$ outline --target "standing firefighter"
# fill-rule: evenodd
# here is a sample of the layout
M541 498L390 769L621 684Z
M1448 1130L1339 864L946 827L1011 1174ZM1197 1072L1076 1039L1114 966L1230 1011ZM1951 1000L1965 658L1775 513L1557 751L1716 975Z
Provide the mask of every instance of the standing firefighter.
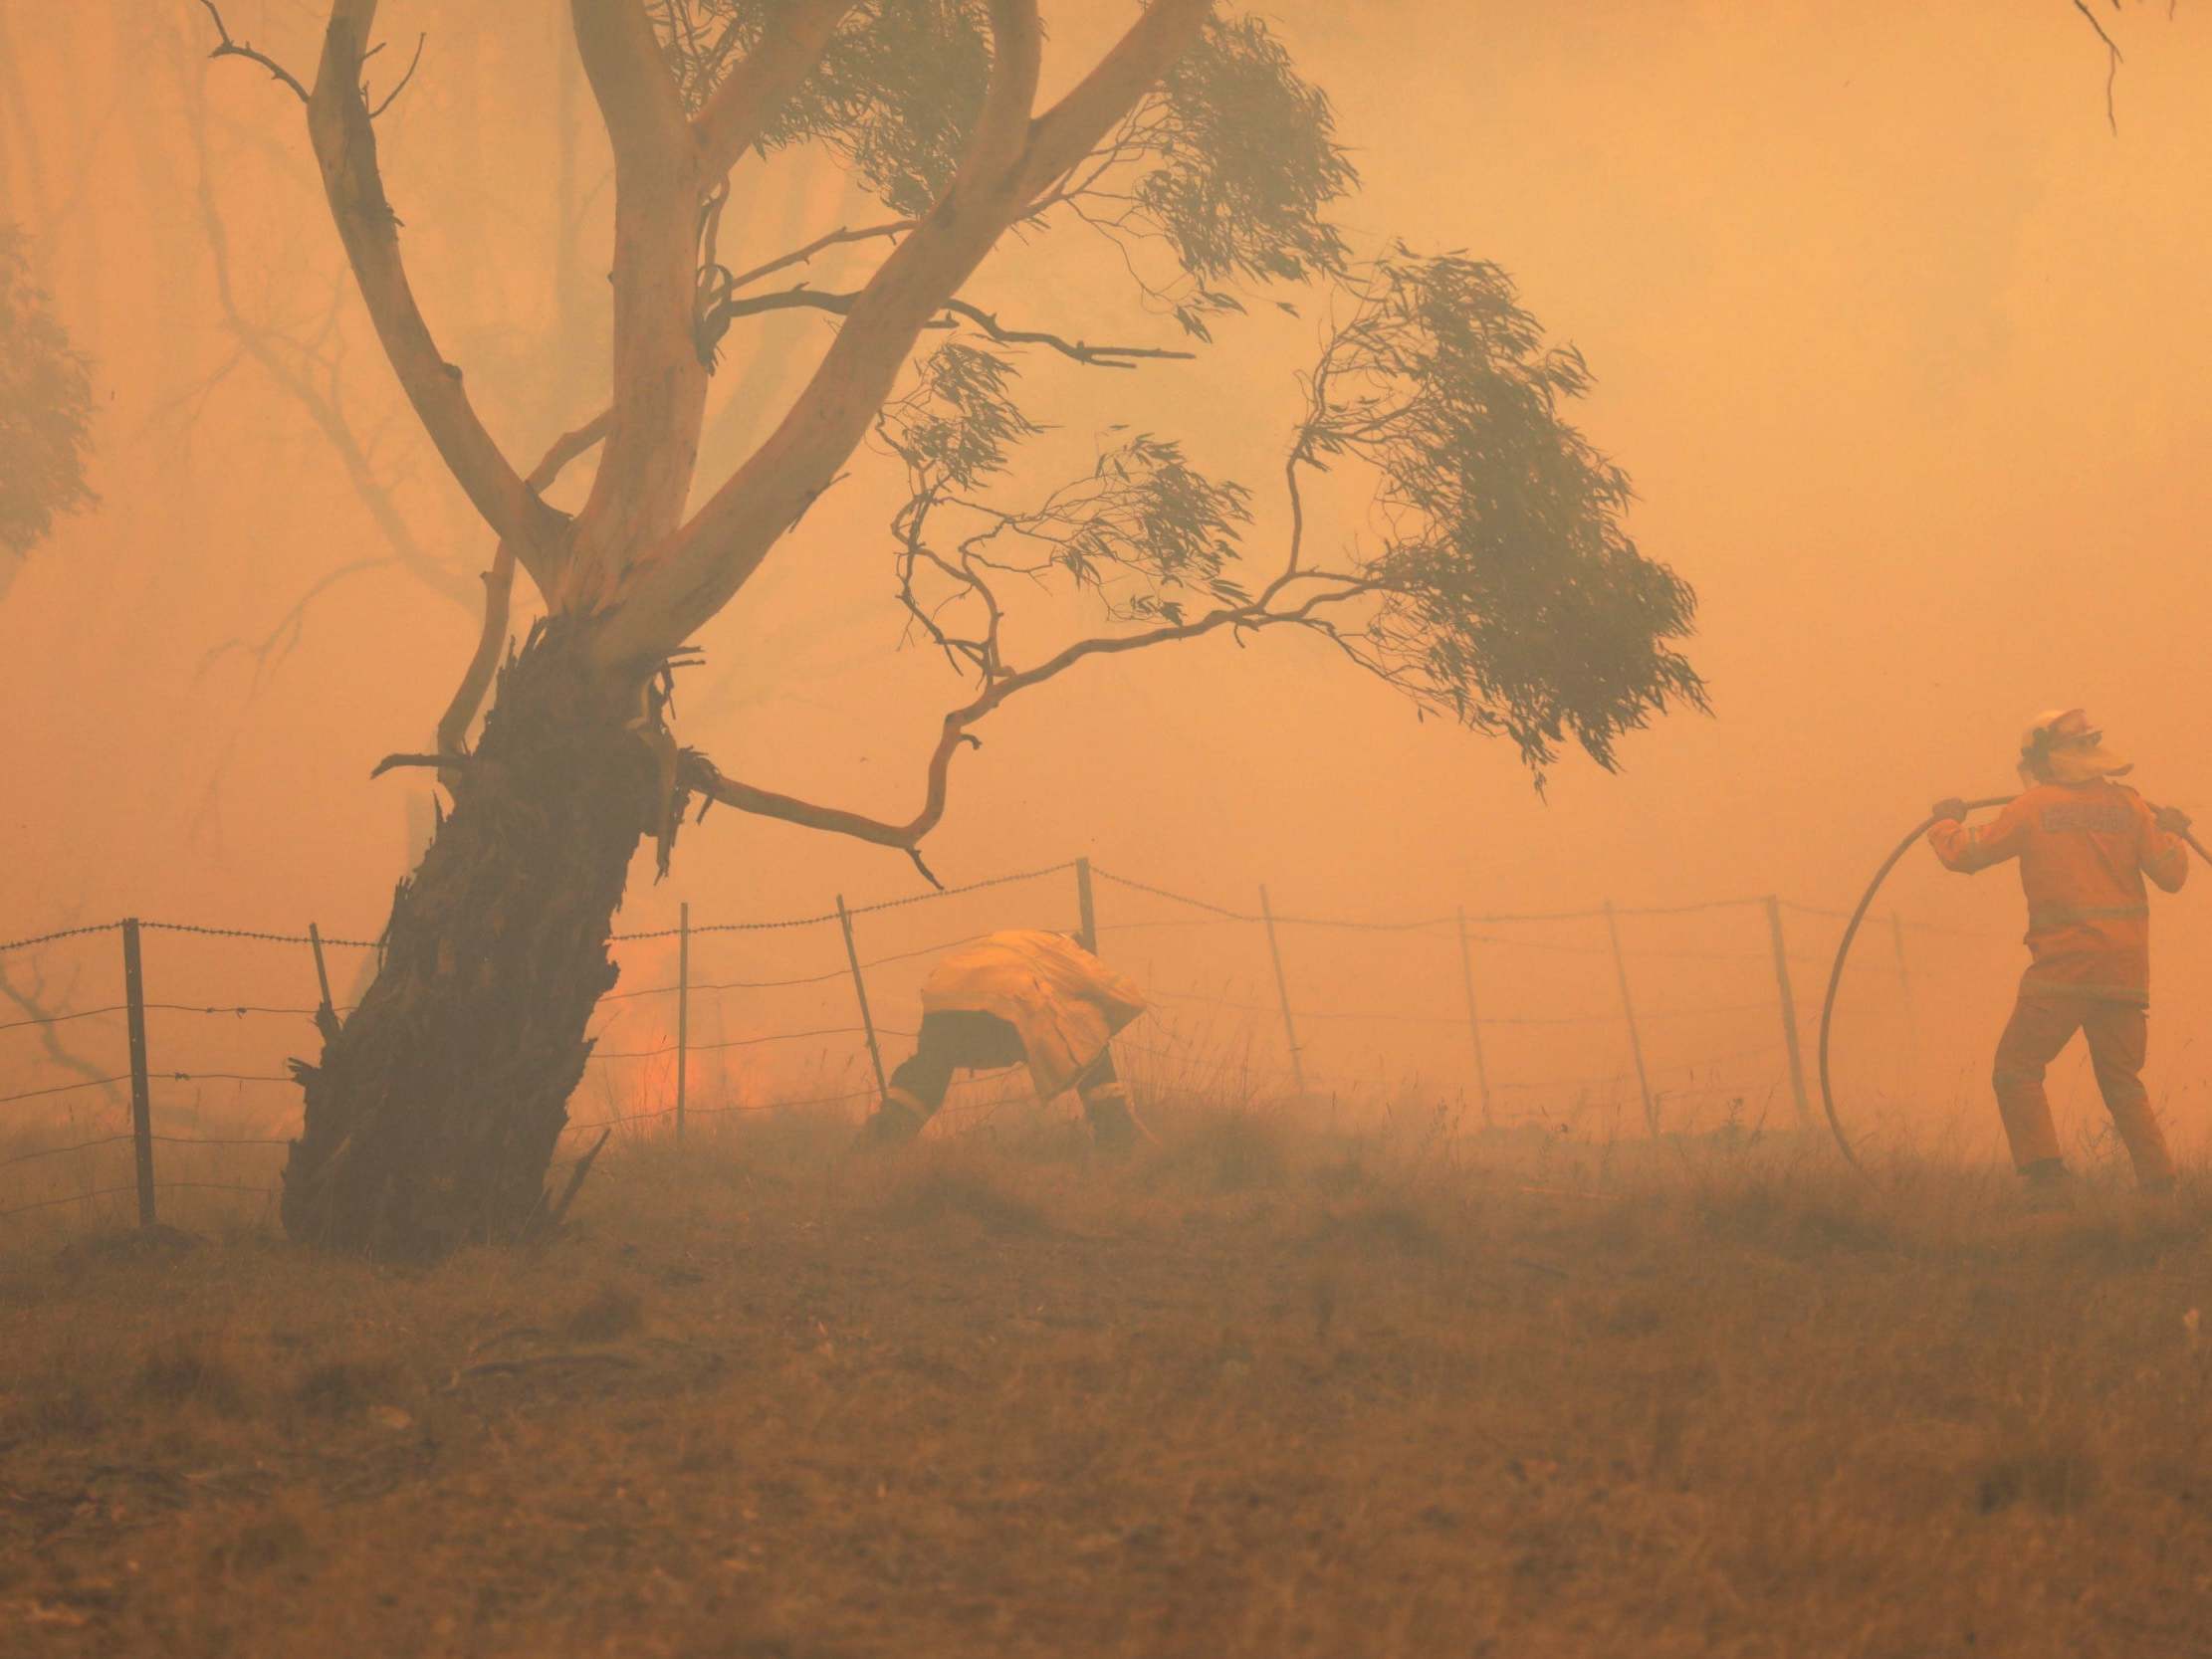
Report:
M1993 1086L2016 1165L2028 1181L2032 1207L2061 1208L2070 1203L2067 1175L2044 1085L2046 1068L2079 1030L2085 1033L2101 1096L2146 1193L2171 1190L2173 1162L2139 1075L2145 1054L2148 977L2148 909L2144 876L2169 893L2180 889L2187 875L2186 816L2171 808L2152 809L2134 789L2113 781L2131 768L2107 750L2083 710L2048 712L2025 732L2018 767L2026 790L1983 826L1964 826L1965 804L1955 798L1936 804L1928 841L1946 868L1968 874L2017 857L2028 907L2030 963L1994 1060Z
M910 1141L942 1104L954 1071L1027 1064L1039 1101L1050 1101L1072 1086L1079 1094L1100 1149L1126 1151L1136 1133L1125 1086L1117 1079L1108 1043L1112 1036L1144 1011L1146 1004L1133 979L1111 968L1063 933L1012 929L993 933L947 954L933 969L921 990L923 1016L915 1054L893 1072L883 1103L863 1128L863 1141L881 1144Z

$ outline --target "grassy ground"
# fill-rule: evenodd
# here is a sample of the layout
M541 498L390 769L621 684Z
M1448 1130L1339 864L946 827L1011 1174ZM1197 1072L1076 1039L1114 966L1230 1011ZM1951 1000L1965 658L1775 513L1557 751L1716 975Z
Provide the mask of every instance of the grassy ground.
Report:
M260 1227L202 1222L199 1240L17 1238L0 1262L0 1651L69 1654L777 1655L1057 1654L2212 1655L2212 1350L2192 1313L2212 1298L2212 1196L2200 1186L2156 1211L2106 1191L2061 1222L2021 1222L2001 1176L1910 1167L1864 1186L1819 1155L1709 1147L1626 1154L1476 1147L1451 1156L1223 1116L1161 1125L1164 1142L1118 1170L1093 1167L1056 1130L1017 1143L972 1137L866 1164L841 1159L830 1126L769 1120L678 1156L646 1145L601 1160L565 1236L535 1252L484 1251L407 1273L298 1255Z

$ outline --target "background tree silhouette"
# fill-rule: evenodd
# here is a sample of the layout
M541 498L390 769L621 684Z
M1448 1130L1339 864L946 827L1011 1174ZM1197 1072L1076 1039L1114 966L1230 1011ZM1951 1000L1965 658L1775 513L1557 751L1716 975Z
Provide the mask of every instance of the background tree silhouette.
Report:
M74 349L45 293L34 284L19 229L0 222L0 595L4 595L32 548L47 537L57 517L89 508L95 499L85 476L91 449L91 381L88 361Z

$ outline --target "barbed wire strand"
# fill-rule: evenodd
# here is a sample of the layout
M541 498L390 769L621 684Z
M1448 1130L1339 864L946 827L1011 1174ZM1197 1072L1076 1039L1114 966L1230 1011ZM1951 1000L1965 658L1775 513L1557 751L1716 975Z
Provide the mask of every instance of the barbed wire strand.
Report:
M1214 927L1227 925L1230 919L1216 917L1200 916L1098 924L1096 930L1100 933L1159 930L1164 929Z
M888 954L867 960L860 963L863 970L913 959L918 957L934 955L988 937L990 933L973 933L968 935L929 946Z
M1093 864L1092 869L1093 878L1118 886L1179 903L1225 920L1249 924L1259 923L1262 919L1255 915L1241 912L1120 875Z
M1910 931L1987 942L2018 943L2018 935L1901 918L1893 918L1894 922ZM1849 921L1850 912L1781 900L1781 906L1785 911L1800 915L1836 921Z
M239 1017L253 1015L295 1016L313 1018L321 1011L317 1008L264 1005L232 1005L206 1006L191 1004L160 1002L147 1002L142 1005L146 1011L176 1012L210 1016ZM332 1011L340 1015L353 1012L357 1005L334 1005Z
M694 981L687 988L692 992L708 991L774 989L813 985L849 978L850 968L841 966L820 974L800 977L767 980ZM600 998L601 1002L626 1000L658 995L672 995L687 987L674 983L628 991L610 992Z
M151 1001L140 1004L144 1012L173 1012L207 1016L239 1017L268 1015L313 1018L321 1012L318 1008L256 1005L221 1005L217 1006ZM114 1004L57 1015L0 1022L0 1032L21 1028L50 1026L88 1018L127 1012L128 1004ZM353 1012L357 1005L334 1005L332 1011L341 1015Z
M1299 927L1385 933L1410 933L1454 926L1457 918L1451 916L1401 922L1388 922L1335 918L1321 918L1279 913L1272 919L1278 927Z
M848 908L848 915L876 914L1003 886L1013 885L1071 871L1075 868L1075 860L1064 860L1050 865L972 882L961 886Z
M754 1046L780 1041L794 1041L817 1037L863 1035L864 1027L848 1026L767 1034L750 1038L730 1039L709 1043L689 1043L686 1052L698 1053ZM676 1051L673 1043L653 1050L595 1051L593 1058L607 1060L673 1057ZM879 1034L891 1034L878 1027Z
M762 1103L749 1103L720 1106L686 1106L686 1118L775 1112L875 1098L876 1090L868 1088L832 1094ZM650 1113L568 1123L561 1133L655 1121L675 1115L672 1106Z
M40 934L0 942L0 953L44 944L67 938L113 931L121 926L117 921L63 929Z
M0 1097L0 1105L80 1090L130 1082L130 1074L125 1073L110 1077L83 1080L79 1082L17 1092Z
M128 1131L59 1146L41 1148L0 1159L0 1169L22 1163L108 1145L135 1141L136 1136ZM292 1142L289 1138L203 1137L156 1133L146 1137L149 1141L168 1144L230 1146L289 1146Z
M310 946L315 942L309 935L145 920L139 923L141 930L172 933L198 936L236 938L259 942L270 942ZM326 934L320 939L324 946L365 949L381 949L382 940L342 937Z
M247 1083L295 1084L299 1080L288 1074L246 1074L227 1072L204 1072L163 1071L148 1073L149 1081L191 1082L198 1081L225 1081Z
M0 1022L0 1032L23 1028L53 1026L77 1020L125 1011L127 1004L117 1004L54 1015Z
M845 915L854 917L881 913L1038 879L1074 869L1074 861L1068 860L1048 866L1001 875L954 887L846 908ZM837 910L804 917L740 923L705 924L688 929L694 938L704 933L776 931L817 926L839 920ZM609 935L613 942L631 942L678 936L685 930L670 928Z
M85 1202L99 1198L137 1193L135 1183L99 1188L0 1210L1 1219L67 1204ZM243 1193L269 1198L281 1196L281 1188L236 1183L189 1181L156 1181L154 1191L203 1190Z
M1419 1023L1445 1026L1465 1026L1466 1015L1422 1015L1392 1011L1299 1009L1297 1018L1308 1019ZM1481 1016L1476 1022L1480 1026L1527 1027L1614 1023L1625 1019L1619 1010L1567 1016ZM1148 986L1146 994L1170 1001L1190 1002L1254 1014L1279 1015L1279 1007L1211 996L1202 992L1168 990ZM1761 1002L1639 1011L1639 1019L1686 1018L1771 1010L1771 1003Z
M0 1168L11 1167L22 1163L111 1144L132 1141L135 1138L130 1132L89 1140L61 1146L42 1148L0 1159Z
M563 1126L561 1133L598 1128L613 1128L631 1124L649 1122L675 1115L675 1107L671 1107L654 1112L613 1117L605 1119L584 1121L573 1121Z
M827 1095L801 1098L758 1105L748 1104L686 1109L694 1115L705 1116L782 1110L793 1110L806 1107L848 1103L855 1100L874 1099L877 1093L872 1087Z

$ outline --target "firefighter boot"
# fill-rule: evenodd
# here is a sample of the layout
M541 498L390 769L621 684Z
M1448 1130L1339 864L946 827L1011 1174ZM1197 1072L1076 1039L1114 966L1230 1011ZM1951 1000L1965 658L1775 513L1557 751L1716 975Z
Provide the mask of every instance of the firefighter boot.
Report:
M2024 1207L2029 1214L2056 1214L2072 1210L2075 1204L2074 1177L2060 1158L2047 1158L2031 1163L2021 1171L2025 1181Z
M863 1125L855 1144L863 1148L887 1148L911 1143L919 1135L929 1117L919 1101L895 1085L888 1090L878 1108Z
M1137 1137L1136 1123L1129 1104L1126 1086L1116 1080L1096 1085L1083 1092L1082 1099L1097 1150L1108 1157L1126 1157L1134 1148Z

